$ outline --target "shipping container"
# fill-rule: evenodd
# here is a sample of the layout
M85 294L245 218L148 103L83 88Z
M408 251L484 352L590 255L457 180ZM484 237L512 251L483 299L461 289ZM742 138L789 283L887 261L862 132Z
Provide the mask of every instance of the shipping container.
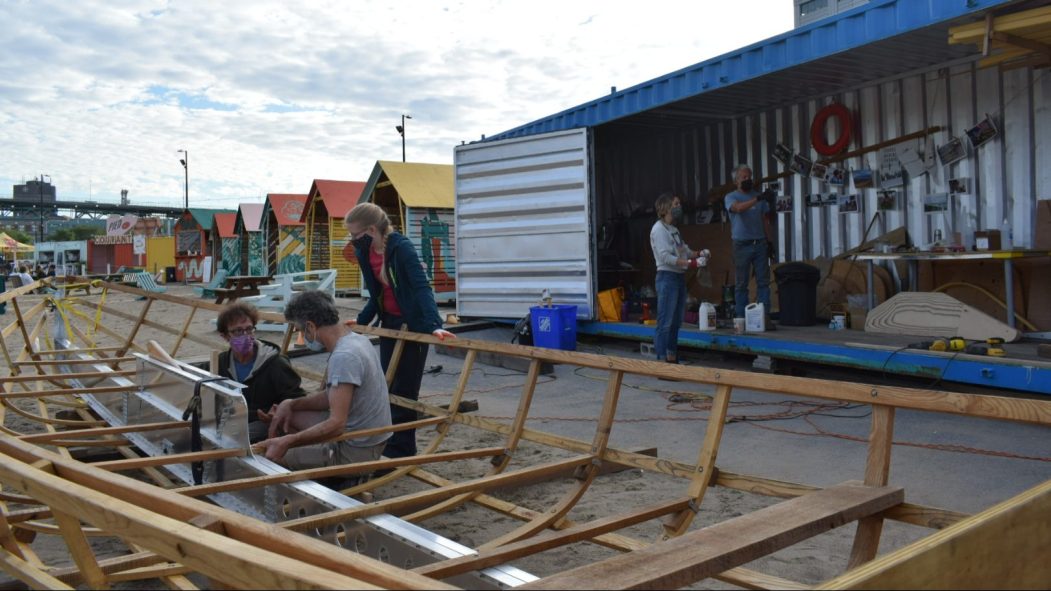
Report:
M576 304L580 319L596 318L596 292L620 284L653 285L653 260L648 238L656 196L668 190L682 197L695 249L709 236L725 233L722 201L735 164L749 164L755 177L780 182L781 211L776 216L778 261L805 260L841 254L887 231L904 225L913 243L923 246L958 233L967 245L977 230L1011 227L1016 247L1033 247L1038 199L1051 198L1051 76L1024 61L988 68L977 45L950 43L950 28L983 22L987 13L1002 13L1012 2L985 0L952 3L887 0L866 5L476 142L455 148L457 311L467 317L522 317L547 289L558 303ZM910 148L923 161L923 169L893 185L894 200L882 188L853 185L849 172L869 170L878 175L886 156L876 147ZM796 174L774 157L778 145L812 163L825 158L812 143L833 143L847 133L846 157L828 165L848 173L844 186L816 176L806 162L795 162ZM843 105L849 114L847 125L818 125L828 105ZM968 137L988 119L993 139L979 145ZM836 196L857 195L855 212L826 202ZM924 202L949 193L947 210L932 213ZM826 205L807 207L814 196L825 197Z
M56 264L56 274L63 275L73 275L80 274L85 270L88 259L88 240L80 241L65 241L41 242L36 244L34 253L35 263L46 268L51 264Z
M384 161L377 161L363 192L362 200L379 205L390 217L394 229L406 236L412 242L424 266L437 302L450 302L456 298L455 264L455 232L453 167L449 165Z
M122 267L127 268L137 267L142 268L137 263L143 256L133 254L133 236L129 234L112 236L100 236L88 241L88 274L105 274L115 272Z

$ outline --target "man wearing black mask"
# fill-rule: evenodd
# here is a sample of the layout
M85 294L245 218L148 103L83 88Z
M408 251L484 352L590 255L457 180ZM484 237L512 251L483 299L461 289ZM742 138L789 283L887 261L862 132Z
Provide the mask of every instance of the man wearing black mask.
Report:
M773 257L772 227L766 214L771 212L772 192L760 193L755 190L751 168L742 163L732 171L737 190L725 196L724 203L730 215L735 267L735 318L745 317L745 308L749 300L749 277L754 270L757 287L757 300L764 305L765 313L769 314L771 309L770 294L770 274L769 259ZM766 330L773 330L774 324L767 319Z

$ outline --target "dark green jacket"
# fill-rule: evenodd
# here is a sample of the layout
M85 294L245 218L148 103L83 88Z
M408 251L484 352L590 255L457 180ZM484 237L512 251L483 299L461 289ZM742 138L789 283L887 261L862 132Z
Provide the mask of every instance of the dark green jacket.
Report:
M430 334L435 330L442 328L442 322L436 306L434 294L415 249L409 239L397 232L393 232L388 236L385 251L385 263L384 272L392 288L403 318L410 331L419 333ZM374 273L366 250L354 248L361 270L362 277L370 295L369 300L357 318L358 324L367 325L382 314L382 285Z

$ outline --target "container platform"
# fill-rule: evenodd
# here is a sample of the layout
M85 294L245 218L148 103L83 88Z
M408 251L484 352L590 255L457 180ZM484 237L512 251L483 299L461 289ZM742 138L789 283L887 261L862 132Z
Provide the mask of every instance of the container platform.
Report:
M1008 354L1004 357L980 356L961 353L944 353L908 349L907 344L932 339L918 336L874 334L856 330L831 330L821 324L808 327L777 326L777 331L736 335L731 328L704 332L684 325L679 334L679 346L750 355L763 355L773 358L881 372L905 376L1036 394L1051 395L1051 362L1037 357L1037 344L1032 342L1007 343L1004 347ZM577 333L649 342L653 342L655 327L634 323L578 322Z

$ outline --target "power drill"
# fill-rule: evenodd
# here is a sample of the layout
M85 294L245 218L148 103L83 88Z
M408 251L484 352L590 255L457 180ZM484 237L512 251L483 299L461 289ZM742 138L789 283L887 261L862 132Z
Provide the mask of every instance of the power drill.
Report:
M965 348L965 352L969 354L976 355L994 356L1001 357L1006 355L1006 351L1002 346L1005 341L1001 338L993 337L986 340L984 344L977 343L969 345Z
M959 337L955 337L947 338L941 337L934 340L909 344L906 348L913 349L935 351L940 352L957 351L963 351L967 346L965 340Z

